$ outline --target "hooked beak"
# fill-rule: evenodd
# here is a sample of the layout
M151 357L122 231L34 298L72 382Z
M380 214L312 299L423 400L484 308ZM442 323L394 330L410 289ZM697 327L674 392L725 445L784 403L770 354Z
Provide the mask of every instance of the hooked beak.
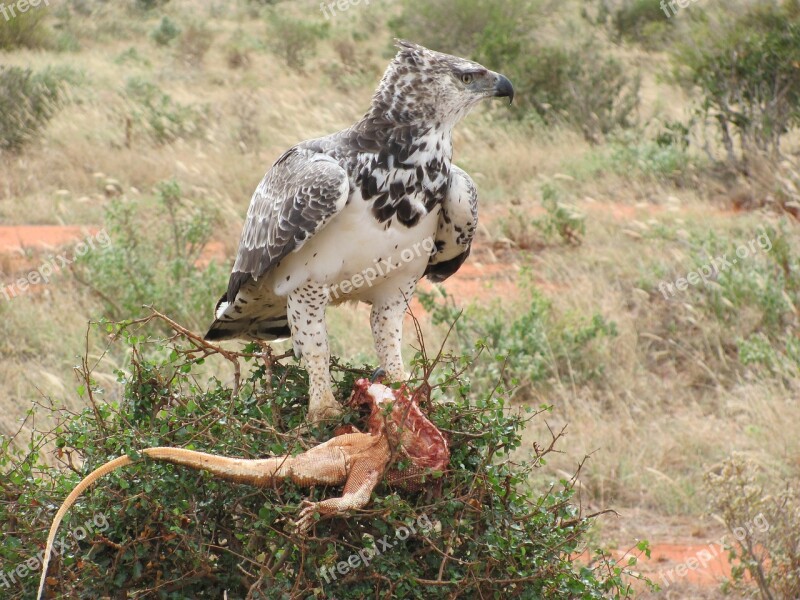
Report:
M497 78L493 90L493 97L509 97L509 104L513 103L514 93L514 89L512 84L508 78L500 74L497 74Z

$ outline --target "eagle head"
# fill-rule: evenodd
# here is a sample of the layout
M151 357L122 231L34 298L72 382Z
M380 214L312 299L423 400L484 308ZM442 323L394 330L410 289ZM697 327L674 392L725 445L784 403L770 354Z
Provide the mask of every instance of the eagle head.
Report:
M508 97L512 102L514 94L513 86L505 76L492 71L473 61L435 51L404 40L397 40L399 51L388 67L374 96L371 111L373 117L397 123L432 123L451 127L465 116L483 99L491 97Z

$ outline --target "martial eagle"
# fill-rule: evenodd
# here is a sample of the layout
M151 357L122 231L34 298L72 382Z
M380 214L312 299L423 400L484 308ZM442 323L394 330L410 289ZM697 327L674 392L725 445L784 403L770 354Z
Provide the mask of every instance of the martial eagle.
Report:
M309 420L314 421L337 416L341 410L332 393L329 367L330 353L325 321L326 306L350 299L371 304L371 327L380 364L393 382L407 378L401 355L403 317L418 281L424 276L439 283L457 271L468 256L477 221L477 189L472 179L452 162L452 130L483 98L513 97L514 91L509 79L474 62L438 52L404 41L398 41L399 51L386 70L366 115L351 127L328 136L299 143L281 156L265 175L251 199L227 291L219 301L206 340L244 339L272 341L291 337L295 355L302 360L309 373Z

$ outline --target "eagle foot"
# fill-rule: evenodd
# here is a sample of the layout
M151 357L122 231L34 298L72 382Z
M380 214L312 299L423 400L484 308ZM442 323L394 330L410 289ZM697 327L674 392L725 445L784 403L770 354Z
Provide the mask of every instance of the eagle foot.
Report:
M325 421L334 421L339 420L342 414L342 408L339 403L335 400L331 394L330 400L317 403L312 403L309 409L307 417L308 422L312 424L317 425Z

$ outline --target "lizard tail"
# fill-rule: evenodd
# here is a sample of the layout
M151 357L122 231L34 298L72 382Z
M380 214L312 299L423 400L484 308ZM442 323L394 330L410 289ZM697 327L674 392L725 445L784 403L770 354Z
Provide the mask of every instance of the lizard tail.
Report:
M206 470L223 479L260 486L272 483L290 457L279 457L252 460L223 457L182 448L162 447L145 448L142 453L152 459L190 467L197 470ZM112 460L104 464L85 477L66 498L54 517L47 539L37 599L42 600L46 582L46 576L57 531L65 515L85 490L106 474L133 462L129 456L125 455Z
M107 474L119 468L132 463L131 458L126 455L112 460L99 467L82 480L65 499L55 516L48 535L43 561L39 587L37 595L37 600L43 600L43 596L46 583L46 577L51 554L58 528L64 516L84 491L92 485L97 480Z

